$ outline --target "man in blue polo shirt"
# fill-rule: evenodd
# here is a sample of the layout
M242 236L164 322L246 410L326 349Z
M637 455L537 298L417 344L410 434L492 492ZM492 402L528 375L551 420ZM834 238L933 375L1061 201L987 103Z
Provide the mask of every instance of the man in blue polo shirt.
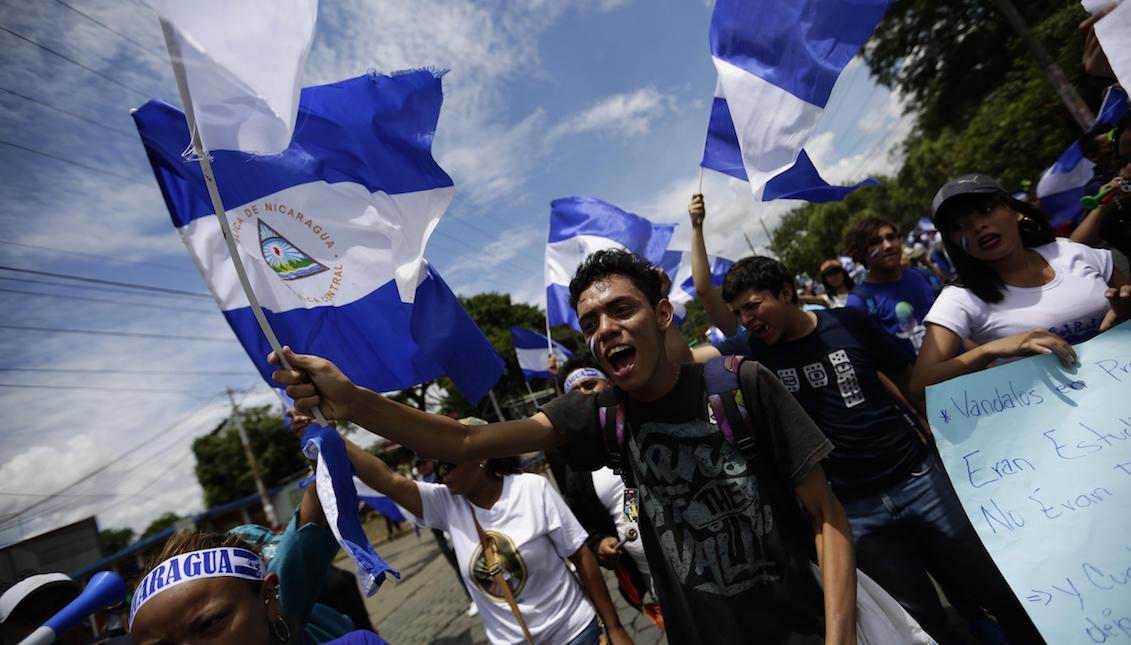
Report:
M799 309L792 274L778 260L750 256L733 265L723 282L722 295L747 332L711 347L696 348L692 354L698 362L714 356L736 354L753 358L773 372L835 446L825 463L825 473L850 518L859 568L879 583L941 644L962 642L947 620L926 570L944 571L946 586L960 589L995 615L1012 643L1041 643L1041 638L981 544L936 456L925 442L913 414L887 392L880 373L906 392L913 357L903 344L888 335L863 312L848 308L806 312Z
M924 319L936 299L938 290L923 270L912 268L904 269L902 265L902 241L894 224L878 218L867 218L855 224L846 232L844 242L846 252L856 261L867 268L867 276L849 295L846 306L862 310L878 322L888 334L898 339L912 354L917 354L925 333Z

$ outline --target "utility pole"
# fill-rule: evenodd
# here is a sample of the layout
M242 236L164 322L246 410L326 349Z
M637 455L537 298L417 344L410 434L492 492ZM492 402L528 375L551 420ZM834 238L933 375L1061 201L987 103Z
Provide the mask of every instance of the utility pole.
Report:
M744 232L743 233L744 237L753 256L758 254L749 236Z
M233 390L229 388L227 392L232 408L232 423L234 424L254 479L266 519L273 530L279 529L279 523L276 511L269 497L262 479L258 463L253 452L234 398Z
M1095 116L1063 72L1033 33L1011 0L994 0L994 3L1010 25L1022 40L1046 75L1054 89L1082 131L1086 131L1094 124Z
M495 412L499 421L505 421L506 419L503 415L495 395L493 389L488 392L490 400L493 406Z

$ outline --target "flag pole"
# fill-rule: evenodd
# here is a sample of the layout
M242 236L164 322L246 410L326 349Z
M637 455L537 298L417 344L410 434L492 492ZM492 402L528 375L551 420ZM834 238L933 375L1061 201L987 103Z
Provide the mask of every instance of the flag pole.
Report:
M698 193L702 195L703 185L703 168L701 165L698 170Z
M192 137L193 154L197 157L215 214L219 220L226 246L243 290L257 322L284 369L293 369L282 352L282 348L253 291L233 237L211 165L209 154L205 149L196 124L188 85L174 29L166 20L161 19L161 25L187 121ZM319 425L327 426L327 422L318 406L314 406L311 411Z

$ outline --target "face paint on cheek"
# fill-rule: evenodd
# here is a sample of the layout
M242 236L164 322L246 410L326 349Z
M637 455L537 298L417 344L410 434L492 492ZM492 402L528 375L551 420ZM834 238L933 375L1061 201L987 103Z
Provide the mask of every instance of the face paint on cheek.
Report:
M877 257L881 254L881 248L878 247L874 249L869 253L869 259L873 259Z
M596 348L595 350L596 342L596 334L590 337L588 344L589 349L592 356L596 357Z
M969 242L967 236L961 236L960 239L959 245L964 252L968 253Z

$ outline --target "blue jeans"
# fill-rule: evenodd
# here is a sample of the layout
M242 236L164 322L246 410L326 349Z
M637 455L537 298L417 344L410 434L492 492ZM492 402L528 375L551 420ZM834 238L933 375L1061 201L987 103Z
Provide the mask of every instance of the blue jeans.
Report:
M566 644L569 645L599 645L602 632L601 628L596 617L595 617L584 630Z
M919 470L881 492L843 502L853 532L858 566L894 597L940 645L962 642L948 621L926 570L949 573L946 586L961 589L973 600L993 614L1012 644L1044 643L1042 639L982 544L966 515L945 471L934 454L929 454Z

